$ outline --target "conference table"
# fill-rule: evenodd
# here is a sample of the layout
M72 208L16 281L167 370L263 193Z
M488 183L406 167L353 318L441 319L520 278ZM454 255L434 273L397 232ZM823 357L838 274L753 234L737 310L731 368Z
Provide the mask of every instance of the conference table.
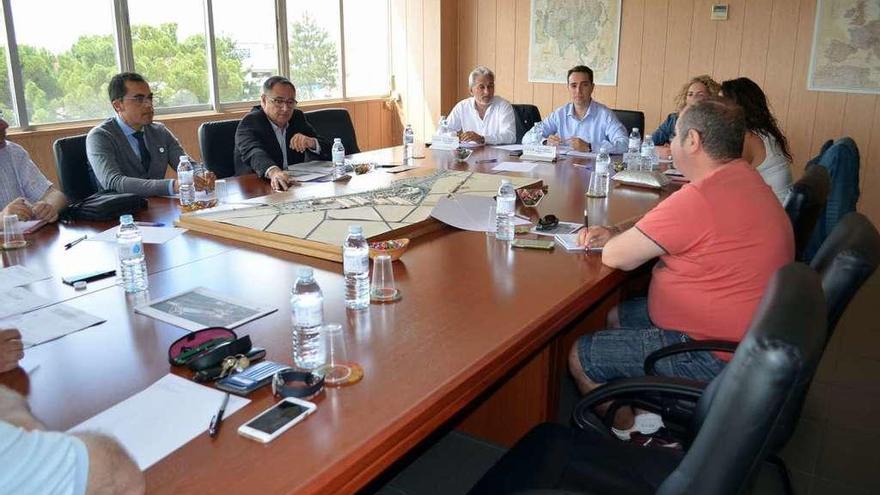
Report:
M391 304L373 304L362 312L344 309L342 264L190 231L160 245L146 245L149 292L126 295L114 277L91 283L81 292L61 283L61 275L86 268L114 267L117 260L113 243L83 241L66 251L63 245L85 234L93 235L115 225L116 221L50 225L29 236L27 248L2 252L3 266L19 264L51 274L51 278L25 286L31 292L104 318L106 322L26 350L25 363L34 368L28 375L22 368L0 375L0 381L28 394L33 413L51 429L65 430L141 391L169 372L190 378L190 371L168 365L167 346L187 331L133 312L134 305L196 287L205 287L233 298L279 309L235 329L238 335L250 335L254 345L266 348L268 360L293 363L289 299L298 266L310 265L325 296L325 321L342 323L348 358L361 364L365 372L359 384L327 389L314 399L318 411L267 445L248 440L236 434L238 426L275 403L268 386L250 395L251 404L226 419L217 439L202 434L145 471L148 493L203 493L209 489L232 493L354 493L382 474L434 432L454 427L508 446L536 423L555 418L559 383L569 347L577 336L600 327L606 310L618 301L618 291L628 274L602 266L600 255L556 250L515 249L487 234L445 227L413 239L407 252L392 266L402 300ZM583 158L564 158L553 164L543 164L524 174L541 180L550 192L534 209L517 203L518 214L534 220L551 213L565 221L611 224L638 216L651 208L669 192L614 186L606 199L585 198L592 162ZM425 149L416 166L492 173L493 167L511 159L505 150L488 147L476 150L466 163L456 162L448 151ZM302 184L272 198L329 195L381 186L411 173L392 175L378 169L343 183ZM229 202L273 194L267 182L252 176L228 178ZM180 215L175 199L149 198L149 209L136 213L136 220L171 223ZM401 147L358 154L353 160L401 163Z

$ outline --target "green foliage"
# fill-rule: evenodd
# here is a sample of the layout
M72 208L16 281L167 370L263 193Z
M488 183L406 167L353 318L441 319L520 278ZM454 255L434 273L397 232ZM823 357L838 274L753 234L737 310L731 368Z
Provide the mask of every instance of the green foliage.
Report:
M117 71L115 41L111 35L83 35L66 51L56 55L43 48L19 44L19 53L25 85L25 96L31 124L98 118L113 114L107 95L107 83ZM157 26L132 26L132 40L136 69L144 75L157 97L156 105L163 107L207 103L209 99L205 38L201 33L178 41L176 24L170 23ZM250 100L259 95L259 83L247 79L249 69L244 63L246 54L236 47L235 40L220 36L216 41L219 92L223 101ZM12 106L5 50L0 50L0 109L9 112Z
M323 97L318 91L334 89L337 85L338 63L337 49L335 43L330 38L329 34L316 23L312 17L307 14L301 20L291 24L290 31L289 55L291 66L291 79L297 87L297 99L302 101Z

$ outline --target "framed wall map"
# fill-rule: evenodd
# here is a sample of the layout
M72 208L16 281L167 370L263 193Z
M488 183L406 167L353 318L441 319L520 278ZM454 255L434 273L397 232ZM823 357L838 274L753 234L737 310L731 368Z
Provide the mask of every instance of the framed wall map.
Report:
M880 0L818 0L811 57L807 85L809 90L880 94Z
M529 56L529 82L566 83L567 70L576 65L588 65L594 72L594 83L598 85L616 85L618 60L621 8L621 0L531 0L531 10Z

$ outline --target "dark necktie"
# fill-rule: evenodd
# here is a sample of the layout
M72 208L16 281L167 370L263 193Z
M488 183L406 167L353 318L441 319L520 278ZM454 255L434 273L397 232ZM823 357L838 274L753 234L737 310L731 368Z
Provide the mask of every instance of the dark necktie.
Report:
M137 141L140 155L140 160L143 168L145 172L148 172L150 167L150 155L145 144L144 133L143 131L137 131L133 133L133 135Z

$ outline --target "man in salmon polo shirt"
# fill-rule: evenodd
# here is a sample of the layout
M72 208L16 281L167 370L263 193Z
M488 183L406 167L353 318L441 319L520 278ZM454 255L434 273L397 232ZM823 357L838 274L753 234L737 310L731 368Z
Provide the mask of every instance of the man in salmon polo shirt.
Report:
M581 244L604 247L602 261L608 266L629 271L658 256L647 297L624 301L608 315L609 329L580 337L570 352L569 367L582 394L613 379L643 375L643 362L650 353L665 346L695 340L716 339L741 341L772 273L795 258L792 225L772 190L741 156L746 128L741 107L712 97L687 108L679 118L671 148L676 167L691 181L651 210L631 228L624 231L613 227L592 227L580 235ZM702 352L675 355L657 362L659 374L709 381L722 370L729 356ZM627 441L632 433L653 434L663 425L660 416L621 407L615 418L615 435Z

